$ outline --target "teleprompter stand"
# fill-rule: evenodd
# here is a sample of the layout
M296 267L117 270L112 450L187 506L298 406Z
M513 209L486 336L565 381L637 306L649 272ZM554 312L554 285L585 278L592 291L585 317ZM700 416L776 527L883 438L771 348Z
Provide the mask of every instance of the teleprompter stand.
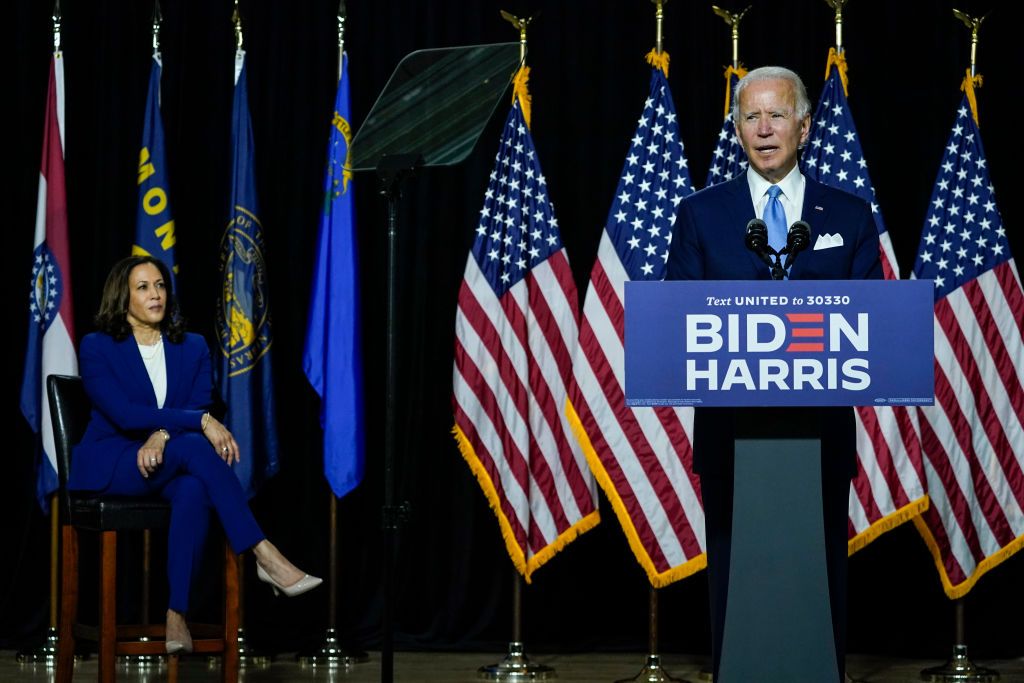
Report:
M394 582L398 531L410 512L407 502L396 502L395 491L396 319L397 286L396 276L399 230L399 204L403 183L421 168L456 165L469 155L507 88L520 62L518 42L415 51L402 59L351 143L353 171L376 170L387 206L387 232L388 236L385 435L384 458L384 499L382 521L384 540L381 682L393 682L394 628Z

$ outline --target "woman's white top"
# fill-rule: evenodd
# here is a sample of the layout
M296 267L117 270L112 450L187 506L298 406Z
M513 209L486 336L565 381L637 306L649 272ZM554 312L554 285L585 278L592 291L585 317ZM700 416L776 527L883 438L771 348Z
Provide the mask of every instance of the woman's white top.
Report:
M158 408L162 408L166 399L167 387L167 374L162 335L154 345L138 344L138 348L152 384L157 402Z

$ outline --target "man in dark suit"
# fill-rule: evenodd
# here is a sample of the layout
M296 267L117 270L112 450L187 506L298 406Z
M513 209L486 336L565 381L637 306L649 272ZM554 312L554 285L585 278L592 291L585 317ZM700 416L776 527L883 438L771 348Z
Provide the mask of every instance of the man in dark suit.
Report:
M740 81L734 94L733 114L738 136L750 163L746 174L693 194L681 203L668 261L666 279L742 280L771 279L770 268L744 244L747 222L756 217L767 222L769 243L778 252L786 245L786 228L801 219L811 226L810 246L794 260L786 276L791 279L855 279L882 278L878 236L868 205L852 195L830 188L800 174L797 157L810 132L810 104L802 81L796 73L777 66L752 70ZM802 436L821 438L823 515L832 618L840 681L844 672L846 600L847 516L850 481L856 469L854 412L851 408L800 409L799 421L782 409L696 409L694 432L694 467L700 477L705 517L712 627L714 671L717 677L720 663L728 584L733 500L733 444L736 426L742 422L799 424Z

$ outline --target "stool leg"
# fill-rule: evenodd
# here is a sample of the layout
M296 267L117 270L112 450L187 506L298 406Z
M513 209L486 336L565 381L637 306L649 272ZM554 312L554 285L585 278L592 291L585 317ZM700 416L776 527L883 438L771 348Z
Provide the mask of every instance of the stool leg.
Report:
M74 634L74 626L77 619L78 588L78 532L69 524L64 524L62 528L60 612L56 683L71 683L74 669L74 651L76 646Z
M101 564L99 594L99 679L101 683L115 683L116 625L116 555L117 537L115 531L103 531L100 535L100 544Z
M224 683L237 683L240 668L238 645L239 615L239 564L242 560L240 555L236 554L226 539L224 545L224 596L225 602L224 625L224 647L222 667L222 675Z

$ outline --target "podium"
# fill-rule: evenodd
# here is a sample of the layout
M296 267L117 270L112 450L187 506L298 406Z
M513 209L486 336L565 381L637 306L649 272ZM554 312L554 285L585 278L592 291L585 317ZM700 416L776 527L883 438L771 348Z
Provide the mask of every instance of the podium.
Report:
M636 407L671 405L696 407L695 459L703 459L701 476L732 476L732 521L723 633L716 683L749 683L753 681L840 681L831 605L822 491L824 462L833 502L843 503L844 464L828 459L848 432L851 475L854 435L853 405L930 405L934 400L932 324L933 284L929 281L707 281L703 282L630 282L625 291L625 378L627 406ZM837 577L837 589L846 591L844 577Z

